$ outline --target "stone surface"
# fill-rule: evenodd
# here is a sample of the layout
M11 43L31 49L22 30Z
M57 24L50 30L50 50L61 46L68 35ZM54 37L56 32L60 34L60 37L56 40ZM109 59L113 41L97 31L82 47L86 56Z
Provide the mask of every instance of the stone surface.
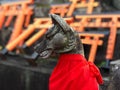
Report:
M37 67L30 66L27 64L28 63L22 60L21 61L17 59L18 60L10 60L10 59L6 61L2 61L1 59L0 64L0 90L48 90L48 82L50 74L52 70L51 68L43 67L42 66L40 67L41 66Z

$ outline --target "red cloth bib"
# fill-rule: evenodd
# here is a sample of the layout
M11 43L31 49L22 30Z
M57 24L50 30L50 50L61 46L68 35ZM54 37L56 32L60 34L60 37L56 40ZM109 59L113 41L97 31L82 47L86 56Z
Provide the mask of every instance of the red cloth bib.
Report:
M98 68L92 63L87 61L82 55L78 54L62 54L60 57L58 62L56 66L53 71L49 80L49 90L99 90L99 84L102 84L103 82L102 77L100 73Z

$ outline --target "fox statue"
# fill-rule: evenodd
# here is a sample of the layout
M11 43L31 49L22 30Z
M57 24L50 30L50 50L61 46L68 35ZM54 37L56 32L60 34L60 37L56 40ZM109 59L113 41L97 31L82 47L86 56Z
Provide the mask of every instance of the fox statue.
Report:
M43 38L42 42L37 44L35 50L39 55L39 56L43 58L47 58L51 56L53 53L58 55L58 60L57 64L53 70L51 76L50 74L49 83L49 90L99 90L99 84L103 84L102 76L101 75L99 70L95 65L94 63L90 62L87 61L84 56L84 50L83 45L79 36L77 32L66 23L63 18L58 15L54 14L50 14L53 24L51 28L48 29L48 30L43 37Z

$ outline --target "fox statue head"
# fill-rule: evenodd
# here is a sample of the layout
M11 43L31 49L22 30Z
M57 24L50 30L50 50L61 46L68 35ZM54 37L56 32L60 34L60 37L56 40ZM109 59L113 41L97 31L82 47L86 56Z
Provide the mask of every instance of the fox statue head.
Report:
M66 22L63 18L59 16L54 14L50 14L50 16L52 20L53 24L51 28L49 28L45 35L43 37L42 41L39 43L34 47L35 51L39 54L40 57L45 58L49 57L52 53L60 54L65 53L73 53L82 54L84 57L84 52L83 45L77 32L72 29Z

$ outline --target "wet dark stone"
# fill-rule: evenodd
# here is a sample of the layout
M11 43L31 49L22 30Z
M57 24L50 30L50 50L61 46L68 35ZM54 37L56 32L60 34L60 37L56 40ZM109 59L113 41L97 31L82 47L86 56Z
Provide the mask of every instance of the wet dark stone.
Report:
M36 67L30 66L25 62L24 64L21 60L21 62L14 60L16 61L12 60L14 61L10 60L6 60L8 61L0 61L0 90L48 90L48 82L50 74L52 70L51 68L43 67Z

